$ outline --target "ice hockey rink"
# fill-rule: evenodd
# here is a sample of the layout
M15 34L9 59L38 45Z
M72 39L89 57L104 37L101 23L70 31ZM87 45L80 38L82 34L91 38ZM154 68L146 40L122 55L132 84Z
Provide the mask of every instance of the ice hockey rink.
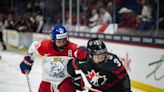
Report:
M1 57L0 64L0 68L1 72L0 73L0 92L29 92L26 76L22 74L21 73L20 68L19 70L19 65L25 54L21 53L22 52L8 51L1 51L0 54L2 58ZM41 61L38 57L38 59L36 59L34 64L32 68L32 70L29 76L31 87L32 88L32 92L37 92L39 85L39 84L41 80L41 75L42 71L41 66ZM139 90L141 89L132 88L132 91L135 92L146 92L141 90Z

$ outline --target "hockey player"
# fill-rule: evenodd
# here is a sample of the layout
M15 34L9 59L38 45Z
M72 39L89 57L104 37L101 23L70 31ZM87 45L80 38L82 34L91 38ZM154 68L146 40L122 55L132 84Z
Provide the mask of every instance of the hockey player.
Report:
M105 45L102 40L98 39L99 38L95 38L90 40L89 40L87 44L87 48L85 47L79 47L76 52L77 55L80 54L84 56L82 57L75 56L77 57L69 61L67 69L68 73L71 75L75 85L76 89L80 90L84 90L84 83L85 81L82 82L80 75L76 75L75 71L80 70L84 73L88 81L92 86L92 88L100 90L95 92L131 92L131 89L129 77L124 67L118 58L117 55L107 52L107 49ZM92 92L94 90L90 91Z
M75 56L74 55L73 53L74 53L77 47L77 45L76 44L69 41L68 39L68 35L67 31L64 26L60 25L54 25L50 34L51 38L51 39L39 41L40 42L33 42L29 49L29 55L25 56L23 60L20 65L20 68L23 74L25 74L29 73L32 67L34 60L35 56L35 52L36 52L40 55L43 56L42 67L43 68L42 79L38 92L75 92L75 89L74 89L71 77L68 77L67 68L66 69L68 61L68 60Z

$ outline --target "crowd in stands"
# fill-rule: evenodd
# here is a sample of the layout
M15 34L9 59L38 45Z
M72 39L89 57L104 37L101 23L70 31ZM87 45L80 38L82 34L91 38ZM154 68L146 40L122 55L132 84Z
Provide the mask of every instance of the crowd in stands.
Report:
M15 11L3 12L0 13L0 20L2 21L0 21L3 25L3 30L4 28L7 29L14 29L20 32L26 32L24 31L32 32L36 32L41 33L45 23L44 15L42 9L44 7L44 3L42 2L37 2L33 5L33 7L31 3L28 3L24 10L25 10L24 12L20 13L19 13Z
M152 28L156 29L155 28L155 24L157 20L156 15L157 17L157 3L159 0L80 0L80 25L82 25L87 26L91 28L97 25L100 25L106 23L110 24L111 23L117 23L120 28L133 28L143 30L148 30ZM0 14L2 22L4 26L4 28L15 29L19 31L28 31L26 30L33 32L42 32L42 30L46 22L47 23L52 22L52 24L59 23L61 23L62 18L61 16L62 11L61 4L62 0L49 0L52 2L43 2L43 1L32 3L34 2L28 3L27 3L23 14L17 14L17 12L16 11L5 14ZM72 24L76 25L77 21L76 8L76 0L75 1L73 0L73 4ZM69 18L69 0L66 0L66 10L65 14L66 23L69 23L70 19ZM163 15L163 12L161 8L160 10L159 24L161 27L159 28L162 28L164 19L162 13ZM160 0L160 2L160 4L162 0Z
M113 0L88 0L88 8L87 13L90 13L88 14L87 14L89 18L89 25L92 26L98 24L102 24L106 22L107 23L118 23L119 25L119 27L136 28L136 29L147 30L153 27L154 27L155 23L156 23L157 9L157 1L159 0L115 0L115 4L114 6ZM116 16L114 17L116 17L115 21L112 20L112 17ZM115 15L113 14L114 12L113 10L115 10ZM114 8L115 5L115 9Z

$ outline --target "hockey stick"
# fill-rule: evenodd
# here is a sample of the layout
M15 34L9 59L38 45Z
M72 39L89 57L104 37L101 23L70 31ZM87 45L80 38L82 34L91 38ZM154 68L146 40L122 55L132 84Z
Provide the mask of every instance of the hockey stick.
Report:
M149 62L149 66L159 63L164 62L161 60L160 60L150 63Z
M29 92L32 92L31 85L30 86L29 74L27 70L25 73L28 86L29 90Z
M161 63L164 61L164 56L163 54L160 58L160 60L152 62L153 63L149 63L149 66L156 64Z
M83 70L75 70L76 75L77 74L80 74L82 77L84 83L85 89L86 90L81 92L89 92L89 90L93 91L94 92L102 92L102 91L92 88L92 86L88 81L85 75L82 71ZM80 91L75 91L78 92Z

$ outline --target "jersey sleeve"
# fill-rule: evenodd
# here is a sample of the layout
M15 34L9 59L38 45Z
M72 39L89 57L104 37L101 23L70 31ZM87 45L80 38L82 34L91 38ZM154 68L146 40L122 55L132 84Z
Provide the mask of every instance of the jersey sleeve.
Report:
M72 59L70 60L69 61L67 65L67 70L70 75L71 75L73 83L75 88L79 90L83 90L84 84L81 76L80 75L76 75L75 73L75 69L76 71L74 64L73 66L73 62L76 62L74 60L76 59Z
M67 70L69 74L73 77L75 77L76 76L74 67L73 67L72 63L73 59L70 59L68 62L67 66Z
M112 60L114 64L114 68L112 72L114 74L118 77L117 78L121 80L123 78L127 75L127 72L124 66L117 56L118 55L114 55L113 58L113 60Z
M131 89L131 88L129 76L124 66L116 55L114 55L113 63L114 62L116 66L116 69L111 72L114 73L117 77L117 79L121 81L122 85L122 90L125 92L132 92L130 91Z
M31 45L28 50L28 55L30 55L32 60L33 59L34 59L36 55L37 54L38 54L37 48L40 46L40 41L34 41Z
M125 92L133 92L131 90L131 86L129 76L127 75L122 81L122 90Z

